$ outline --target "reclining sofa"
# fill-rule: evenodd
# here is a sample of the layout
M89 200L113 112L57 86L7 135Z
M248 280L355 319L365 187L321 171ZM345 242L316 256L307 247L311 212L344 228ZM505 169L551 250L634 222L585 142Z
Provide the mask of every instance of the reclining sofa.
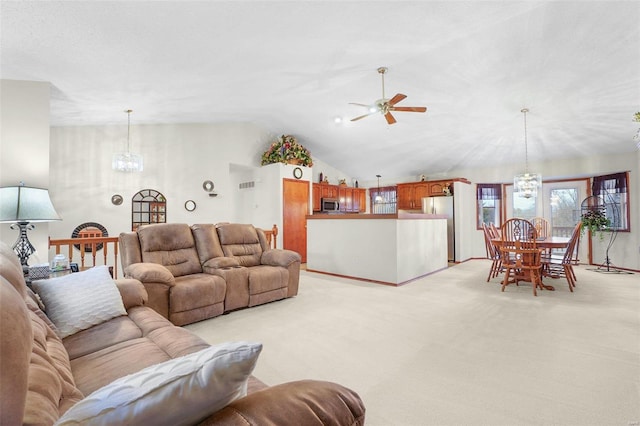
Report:
M207 411L209 401L221 396L213 392L205 392L204 406L206 414L195 421L184 421L194 412L189 400L195 396L190 384L180 385L176 393L168 396L160 389L146 394L138 401L127 398L125 402L143 410L126 412L125 407L105 408L119 392L113 392L113 385L151 369L159 380L163 378L161 367L214 348L186 329L176 326L145 305L148 299L147 292L140 282L132 279L117 280L113 286L116 298L122 302L122 314L62 338L60 330L52 321L55 306L47 304L42 308L41 299L26 286L19 259L5 243L0 243L0 425L50 425L56 422L78 424L73 421L63 421L74 413L98 412L91 421L83 420L79 424L131 424L266 425L364 425L365 408L357 393L336 383L312 380L302 380L269 387L248 372L243 385L246 395L241 392L236 399L216 410ZM149 419L149 411L161 416L161 421ZM216 382L223 372L217 371L208 382ZM91 293L91 300L99 305L104 303ZM106 421L101 415L116 416L117 420ZM108 400L99 400L100 392L109 394ZM176 396L182 396L187 401L177 402ZM81 282L89 286L94 282ZM177 417L181 421L169 420Z
M125 277L139 280L145 287L149 295L148 305L176 325L184 325L220 315L225 312L258 305L296 295L298 291L301 258L298 253L288 250L270 249L263 231L249 224L226 223L189 225L177 223L144 225L135 232L120 233L120 255Z

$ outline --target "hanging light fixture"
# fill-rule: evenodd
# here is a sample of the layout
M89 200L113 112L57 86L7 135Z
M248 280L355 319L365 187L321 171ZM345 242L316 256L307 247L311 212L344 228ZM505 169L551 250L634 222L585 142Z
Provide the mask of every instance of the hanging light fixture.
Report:
M375 203L381 203L383 200L380 190L380 179L381 175L378 174L376 175L377 179L377 193L374 200Z
M133 110L129 109L124 111L126 112L128 117L127 136L127 148L125 152L119 152L114 154L112 160L112 169L114 170L126 172L141 172L143 169L143 158L140 154L135 154L130 151L130 115Z
M525 153L525 173L516 175L514 178L514 195L517 194L521 197L528 198L536 197L538 189L542 184L542 175L534 173L529 173L528 166L528 152L527 129L526 115L529 111L526 107L521 110L524 117L524 131Z

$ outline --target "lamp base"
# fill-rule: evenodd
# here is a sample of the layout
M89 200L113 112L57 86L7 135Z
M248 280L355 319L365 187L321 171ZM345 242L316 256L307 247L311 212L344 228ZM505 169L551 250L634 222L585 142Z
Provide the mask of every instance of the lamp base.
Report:
M19 222L11 226L11 229L16 229L16 224L19 229L19 236L15 243L13 247L14 252L17 254L20 260L23 270L28 272L28 259L35 251L34 247L29 240L27 234L27 230L31 230L34 229L34 225L33 225L28 222Z

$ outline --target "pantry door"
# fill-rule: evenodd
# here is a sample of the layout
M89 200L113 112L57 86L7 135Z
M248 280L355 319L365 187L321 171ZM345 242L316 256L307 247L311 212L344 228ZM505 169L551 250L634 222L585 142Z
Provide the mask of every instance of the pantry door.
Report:
M304 180L283 179L283 248L297 252L301 255L302 263L306 263L307 246L306 217L309 213L310 197L309 182Z

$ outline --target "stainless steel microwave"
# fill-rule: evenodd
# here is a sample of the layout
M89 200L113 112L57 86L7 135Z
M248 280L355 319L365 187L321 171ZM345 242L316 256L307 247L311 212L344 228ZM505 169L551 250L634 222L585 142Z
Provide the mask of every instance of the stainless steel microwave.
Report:
M326 212L340 211L339 210L339 203L338 199L332 198L322 198L321 201L321 211Z

